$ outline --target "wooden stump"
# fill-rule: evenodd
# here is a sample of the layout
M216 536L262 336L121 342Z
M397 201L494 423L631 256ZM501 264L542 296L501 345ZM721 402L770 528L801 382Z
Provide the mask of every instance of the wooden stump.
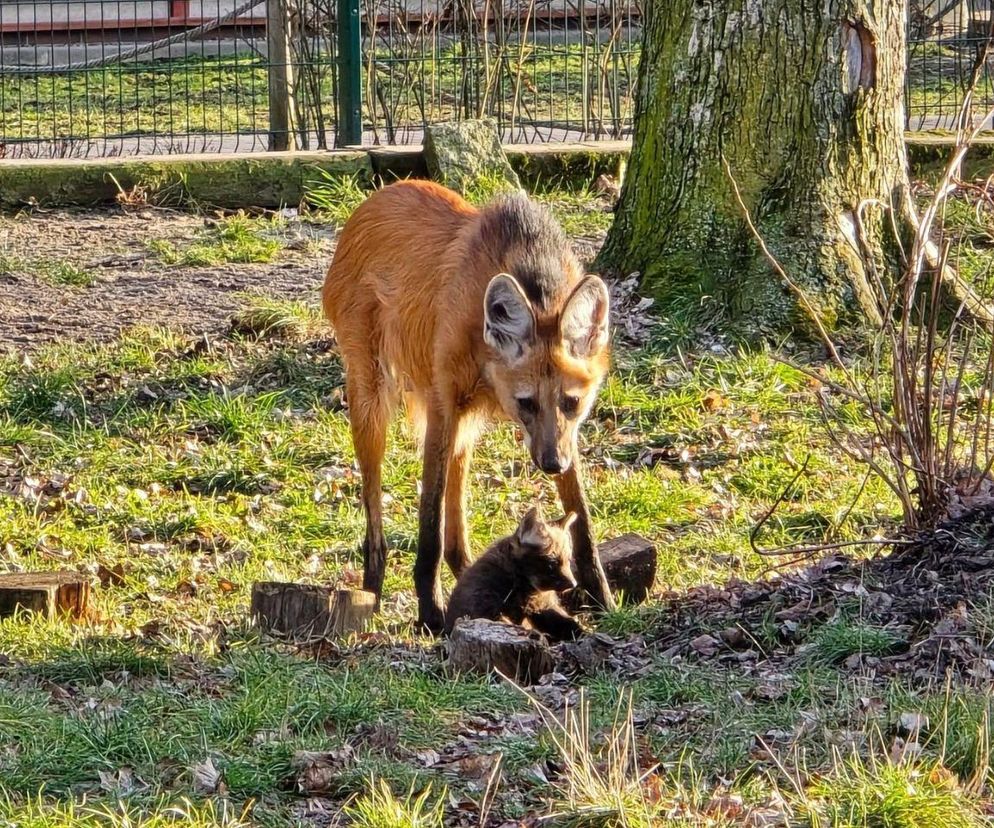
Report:
M460 619L454 626L448 642L448 664L457 672L468 672L488 675L495 670L514 681L527 685L535 684L541 676L551 672L555 669L555 659L544 638L539 634L514 625L482 619Z
M49 620L61 614L78 620L86 616L90 588L88 578L76 572L62 571L63 572L13 573L0 575L0 617L7 617L19 610L40 614Z
M657 552L655 546L648 540L636 534L627 534L599 544L599 553L608 583L613 593L622 593L625 604L632 605L644 602L648 596L655 580L657 560Z
M317 585L273 582L260 582L253 585L250 613L263 631L300 642L336 637L366 629L375 611L376 599L374 593L358 590L340 590Z

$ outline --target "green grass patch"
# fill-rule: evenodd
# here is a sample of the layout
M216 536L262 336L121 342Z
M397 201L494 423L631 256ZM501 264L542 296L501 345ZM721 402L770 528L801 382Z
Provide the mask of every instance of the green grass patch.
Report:
M0 251L0 275L22 274L36 277L56 287L87 287L94 282L95 276L91 271L68 259L56 259L23 257Z
M345 814L350 820L350 824L360 828L442 828L444 813L444 796L433 798L430 786L418 794L412 791L403 798L397 798L385 781L380 780L378 784L372 783L368 792L360 796L345 809Z
M306 200L318 213L319 217L327 219L338 225L344 225L353 212L368 196L369 190L362 185L358 176L345 176L333 174L324 169L316 168L316 177L306 184Z
M279 240L270 236L279 228L276 222L250 218L241 214L217 221L198 233L195 240L184 246L179 246L169 240L157 239L149 242L149 249L167 265L193 267L214 266L229 263L270 263L276 258L282 246Z
M842 662L854 655L877 657L891 655L900 650L904 644L903 639L892 631L856 621L841 619L819 626L809 639L810 648L807 652L809 658L834 665Z
M235 313L231 321L231 330L235 333L252 337L281 337L293 339L301 338L320 321L312 309L301 303L283 302L255 296L249 305Z
M808 805L810 824L815 828L867 828L874 825L883 828L981 828L990 824L973 801L959 786L954 776L939 764L893 763L883 760L864 760L855 758L839 764L834 773L812 786L808 793L812 800Z
M38 797L33 797L24 801L0 798L0 823L21 828L180 828L246 828L253 823L247 819L247 815L226 802L193 802L188 799L161 800L139 804L122 800L102 802L96 801L64 802Z

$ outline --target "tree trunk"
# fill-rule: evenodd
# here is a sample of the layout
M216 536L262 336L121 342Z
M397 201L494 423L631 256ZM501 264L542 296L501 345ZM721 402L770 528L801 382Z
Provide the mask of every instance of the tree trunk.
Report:
M644 288L664 306L717 304L734 329L746 335L772 335L786 331L814 333L810 309L770 266L755 241L734 194L724 162L728 165L757 229L796 287L801 289L828 328L837 328L862 317L880 318L867 286L860 243L881 252L883 211L870 206L865 215L865 239L854 217L858 206L869 198L896 205L907 184L902 96L905 60L904 3L888 0L669 0L646 3L633 149L615 221L600 257L601 269L622 273L641 271Z

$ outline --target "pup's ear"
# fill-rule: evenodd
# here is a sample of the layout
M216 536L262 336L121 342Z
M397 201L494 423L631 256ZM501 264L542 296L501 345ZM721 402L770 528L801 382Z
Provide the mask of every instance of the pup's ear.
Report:
M533 307L516 279L509 274L504 273L493 276L487 288L484 301L484 341L497 351L506 363L513 366L522 360L534 344L536 323Z
M608 341L609 297L606 285L598 276L591 274L586 276L575 289L567 301L561 316L560 333L567 350L576 358L585 358L597 354L606 346Z
M534 505L525 515L520 522L516 534L519 543L523 546L542 546L545 540L544 523L540 507Z
M577 516L575 512L570 512L556 521L556 525L563 531L568 531L572 525L576 520Z

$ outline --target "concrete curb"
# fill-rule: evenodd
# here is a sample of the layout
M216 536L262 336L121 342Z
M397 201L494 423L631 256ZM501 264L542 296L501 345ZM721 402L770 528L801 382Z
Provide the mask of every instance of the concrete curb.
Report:
M272 208L302 203L309 182L320 180L322 173L386 181L428 175L420 146L412 146L318 152L153 156L122 158L34 160L26 159L0 161L0 209L9 211L35 205L45 207L93 206L115 202L120 193L141 192L153 203L180 206L198 206L234 209L250 207ZM512 166L526 186L590 183L601 173L615 174L631 149L628 141L593 141L567 144L512 145L505 148ZM948 157L956 138L948 132L910 133L907 138L908 157L913 170L927 167ZM981 138L971 150L971 159L994 158L994 138Z

